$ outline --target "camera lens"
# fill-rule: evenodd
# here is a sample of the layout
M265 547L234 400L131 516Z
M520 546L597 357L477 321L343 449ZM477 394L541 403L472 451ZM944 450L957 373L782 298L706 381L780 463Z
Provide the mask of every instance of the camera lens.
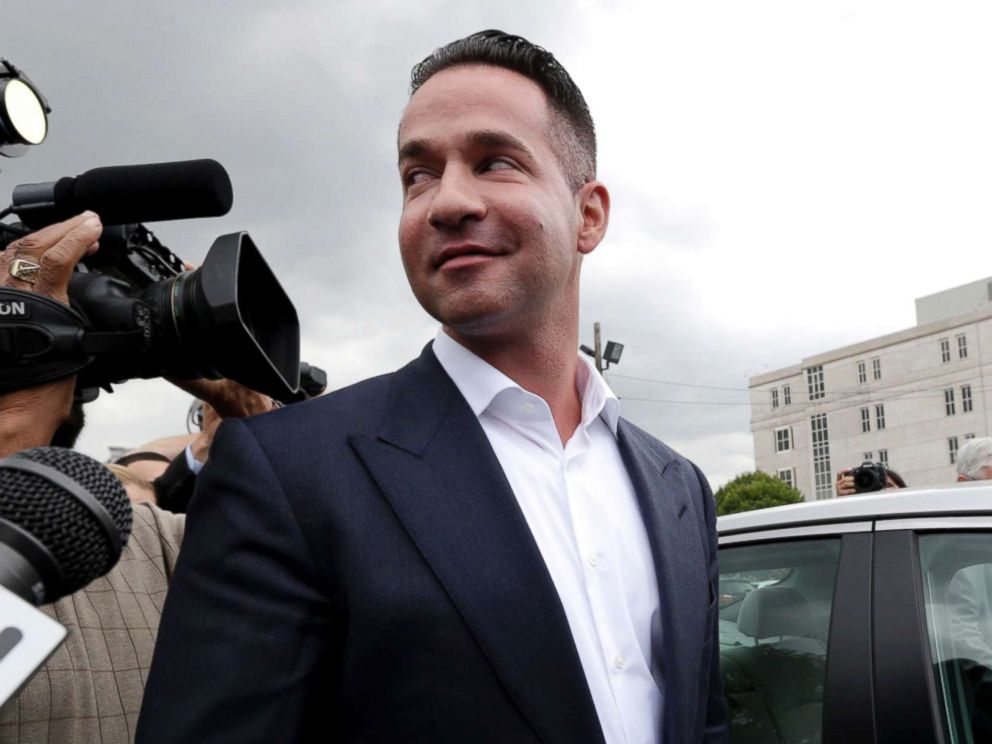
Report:
M284 398L297 390L299 381L299 325L295 309L276 278L246 233L235 233L217 238L201 268L149 285L141 297L152 306L158 319L152 353L160 374L183 377L229 378L273 397Z

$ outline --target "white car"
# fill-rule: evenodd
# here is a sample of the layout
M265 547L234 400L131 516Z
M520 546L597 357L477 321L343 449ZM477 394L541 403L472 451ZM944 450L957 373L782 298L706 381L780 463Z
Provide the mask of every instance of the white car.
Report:
M721 582L736 588L749 583L753 589L721 596L720 623L721 664L730 715L732 744L775 744L927 742L962 743L992 742L992 486L978 482L933 489L894 490L736 514L718 518Z

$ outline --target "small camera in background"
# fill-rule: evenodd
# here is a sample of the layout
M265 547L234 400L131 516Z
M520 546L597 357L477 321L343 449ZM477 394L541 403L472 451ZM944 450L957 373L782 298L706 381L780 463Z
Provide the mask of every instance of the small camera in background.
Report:
M857 493L863 493L879 491L885 489L887 473L885 466L880 463L874 463L867 461L860 466L851 471L854 481L855 488Z

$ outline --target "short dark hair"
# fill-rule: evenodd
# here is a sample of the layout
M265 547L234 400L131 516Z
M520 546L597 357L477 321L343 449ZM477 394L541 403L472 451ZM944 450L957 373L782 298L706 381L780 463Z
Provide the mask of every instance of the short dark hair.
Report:
M895 470L886 467L886 473L889 478L893 481L898 488L907 488L907 485L905 481Z
M538 84L544 92L553 115L557 120L553 132L553 146L563 171L571 187L576 191L584 184L596 178L596 140L593 120L582 93L564 68L551 53L521 37L496 30L488 30L479 32L440 47L411 70L411 96L429 79L438 72L454 67L479 64L504 68L516 72Z

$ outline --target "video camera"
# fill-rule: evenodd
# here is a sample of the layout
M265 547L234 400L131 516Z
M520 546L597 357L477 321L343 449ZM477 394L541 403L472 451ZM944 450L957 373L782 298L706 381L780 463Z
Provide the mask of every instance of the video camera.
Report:
M77 396L87 402L114 383L138 377L229 378L287 403L300 397L299 325L296 310L246 231L217 237L201 268L187 272L181 259L160 243L143 222L226 215L234 196L228 173L214 160L193 161L99 168L53 182L20 185L14 188L11 205L0 212L0 220L14 213L20 223L0 223L0 252L19 237L89 209L97 213L105 225L98 252L79 263L68 287L70 307L33 292L0 287L0 394L77 374ZM5 60L0 60L0 154L14 158L45 139L49 105L26 76Z

